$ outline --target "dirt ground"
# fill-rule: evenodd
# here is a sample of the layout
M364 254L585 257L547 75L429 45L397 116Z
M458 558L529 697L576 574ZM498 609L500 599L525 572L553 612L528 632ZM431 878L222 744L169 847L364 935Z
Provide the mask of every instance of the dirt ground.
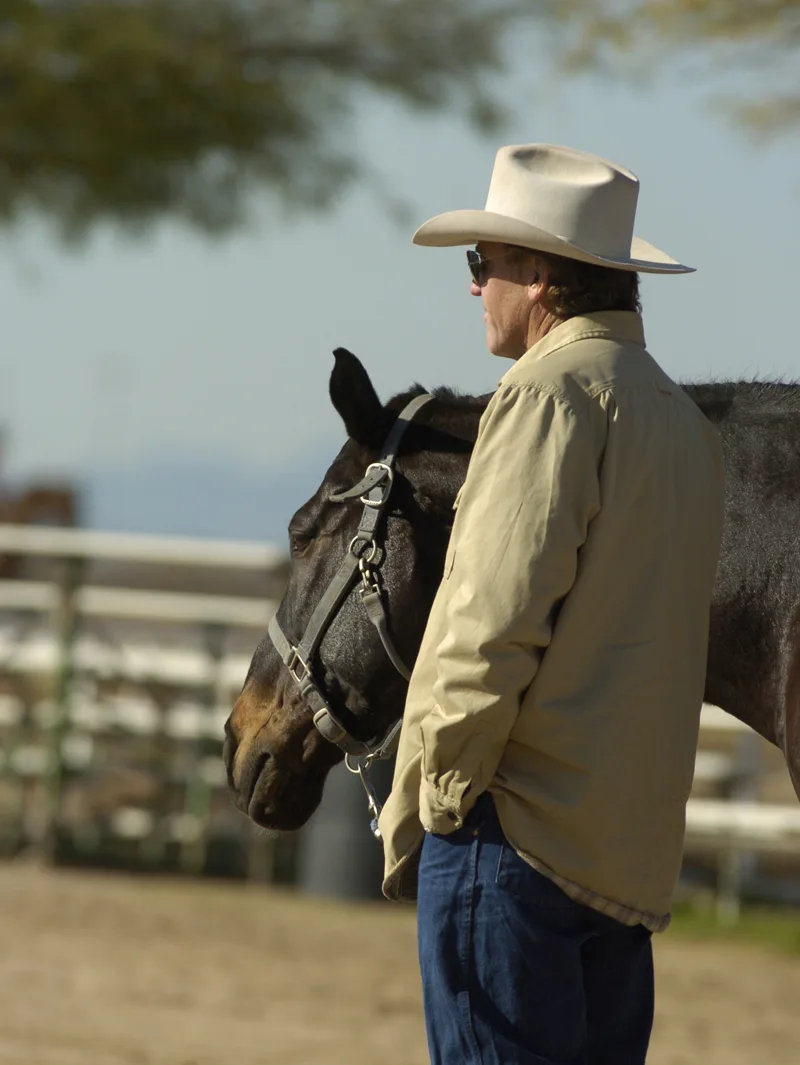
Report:
M21 864L0 865L0 1065L373 1065L426 1065L415 960L413 912L385 905L347 906L251 887L40 870ZM658 1014L649 1061L652 1065L796 1065L800 1060L800 961L756 948L687 942L667 935L657 938Z

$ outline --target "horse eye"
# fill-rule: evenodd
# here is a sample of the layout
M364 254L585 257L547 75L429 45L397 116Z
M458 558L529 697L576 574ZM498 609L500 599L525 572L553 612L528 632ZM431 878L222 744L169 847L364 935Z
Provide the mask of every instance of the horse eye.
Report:
M289 529L290 551L293 556L301 556L313 542L314 538L313 533L296 530Z

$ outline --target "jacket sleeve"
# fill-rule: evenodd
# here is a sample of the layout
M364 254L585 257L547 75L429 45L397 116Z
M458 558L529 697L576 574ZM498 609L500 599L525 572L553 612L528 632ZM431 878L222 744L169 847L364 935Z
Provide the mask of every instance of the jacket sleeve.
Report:
M563 396L528 385L508 385L494 395L469 466L453 528L444 579L448 583L446 633L436 649L436 678L433 685L433 708L421 721L422 775L420 790L420 820L427 831L444 834L454 831L494 777L526 691L533 680L550 640L558 608L574 582L580 549L599 504L599 472L604 434L585 405L576 410Z

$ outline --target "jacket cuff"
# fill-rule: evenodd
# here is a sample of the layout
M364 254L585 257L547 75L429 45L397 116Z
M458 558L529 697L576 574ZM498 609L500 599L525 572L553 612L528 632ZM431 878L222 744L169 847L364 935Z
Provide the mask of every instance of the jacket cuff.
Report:
M427 832L439 835L447 835L461 828L468 811L467 805L464 800L465 793L469 787L468 783L455 786L454 793L445 794L423 776L420 784L419 815L423 828Z

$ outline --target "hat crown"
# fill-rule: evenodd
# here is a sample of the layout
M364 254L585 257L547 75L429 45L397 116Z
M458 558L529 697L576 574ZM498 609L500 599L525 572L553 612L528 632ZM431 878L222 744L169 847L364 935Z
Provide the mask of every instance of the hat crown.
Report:
M596 255L610 259L630 257L639 185L637 177L628 170L592 154L546 144L505 146L497 152L485 210L512 218L551 233Z

